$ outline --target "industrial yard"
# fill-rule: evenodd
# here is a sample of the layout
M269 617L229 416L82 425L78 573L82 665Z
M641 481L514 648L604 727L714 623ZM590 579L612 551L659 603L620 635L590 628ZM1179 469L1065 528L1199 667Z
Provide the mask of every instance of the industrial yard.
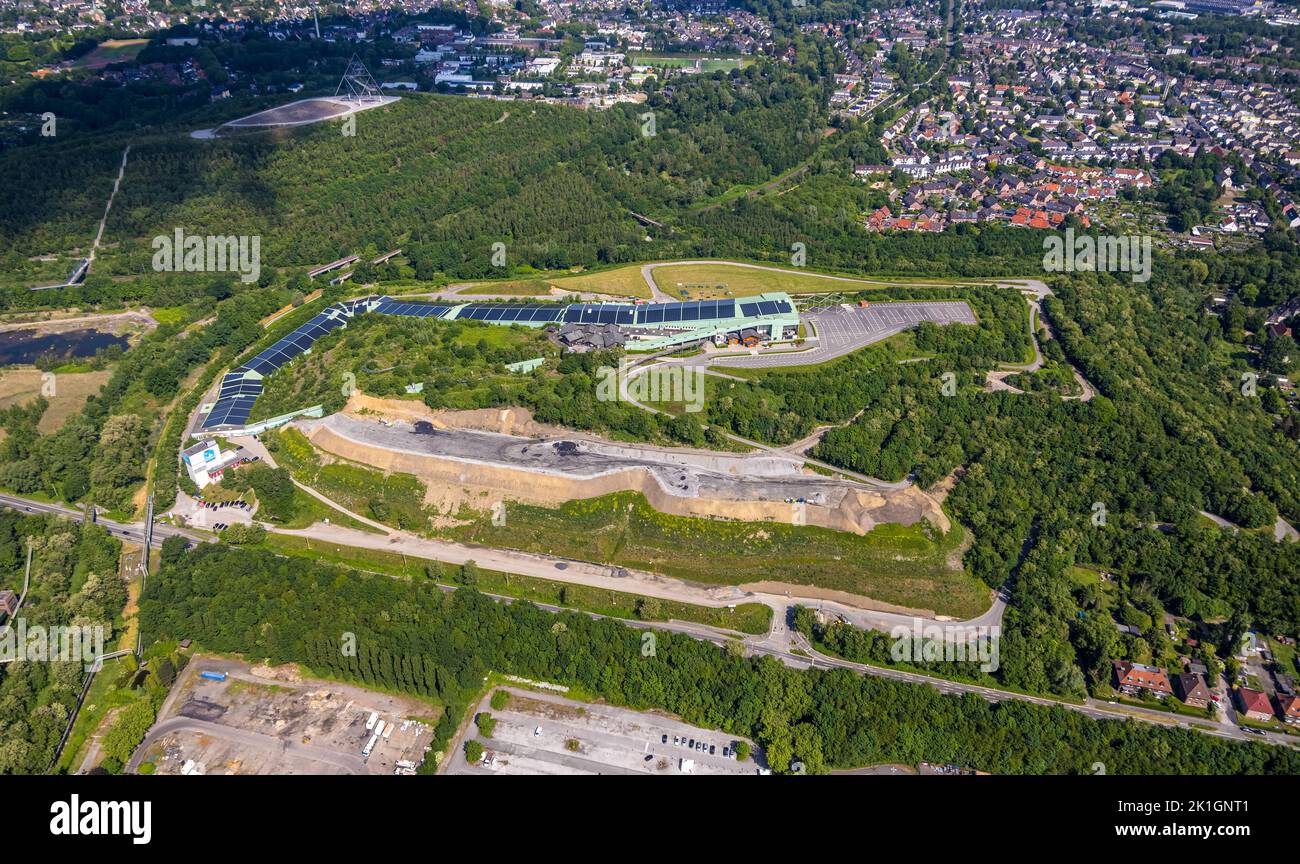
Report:
M424 758L438 709L415 699L379 693L350 685L301 677L295 666L267 667L201 656L194 658L173 687L155 723L127 766L134 774L147 762L157 774L412 774Z

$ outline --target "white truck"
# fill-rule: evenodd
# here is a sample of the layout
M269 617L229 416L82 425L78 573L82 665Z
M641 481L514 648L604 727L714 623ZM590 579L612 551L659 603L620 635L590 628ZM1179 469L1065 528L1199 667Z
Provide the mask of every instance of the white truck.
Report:
M366 731L371 731L374 727L378 718L378 712L371 712L366 724Z

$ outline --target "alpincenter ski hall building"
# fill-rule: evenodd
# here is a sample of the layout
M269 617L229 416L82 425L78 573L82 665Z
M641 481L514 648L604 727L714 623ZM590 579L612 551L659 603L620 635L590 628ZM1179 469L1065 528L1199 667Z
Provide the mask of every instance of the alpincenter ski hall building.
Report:
M577 332L590 334L602 331L616 337L615 342L634 352L656 351L704 340L720 342L753 340L776 342L796 339L800 321L791 298L786 293L770 293L746 298L659 303L623 303L611 302L570 304L480 303L456 305L419 303L381 297L370 310L383 314L430 317L442 320L476 320L491 324L537 327L558 326L562 334Z
M783 291L742 298L661 303L475 303L455 304L409 301L387 297L368 297L332 304L307 322L222 377L216 401L200 409L206 415L195 434L250 434L288 421L292 414L248 426L248 420L264 379L300 355L309 352L317 339L346 324L355 315L369 312L446 321L473 320L496 325L558 328L560 340L576 347L611 347L622 344L627 351L653 352L707 340L720 344L788 341L797 338L800 322L793 301Z

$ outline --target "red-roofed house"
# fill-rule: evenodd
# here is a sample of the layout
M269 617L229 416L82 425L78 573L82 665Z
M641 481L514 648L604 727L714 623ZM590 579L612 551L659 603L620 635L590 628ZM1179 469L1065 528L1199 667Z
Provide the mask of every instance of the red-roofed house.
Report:
M1115 661L1116 688L1129 695L1135 695L1145 689L1159 698L1173 693L1165 669L1124 661Z
M1151 181L1144 171L1139 169L1125 168L1115 168L1114 174L1117 179L1123 182L1130 183L1138 187L1147 187L1151 185Z
M1280 696L1278 702L1279 713L1288 724L1296 724L1300 723L1300 696Z
M1244 687L1237 690L1237 700L1241 711L1249 719L1264 721L1272 719L1274 715L1273 709L1267 695L1263 692Z
M892 215L888 207L883 206L871 214L867 220L867 226L870 230L881 231Z

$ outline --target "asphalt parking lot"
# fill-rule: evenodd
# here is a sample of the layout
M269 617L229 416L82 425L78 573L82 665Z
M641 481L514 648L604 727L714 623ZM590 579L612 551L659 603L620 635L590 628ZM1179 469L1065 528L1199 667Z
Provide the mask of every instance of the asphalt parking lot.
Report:
M489 713L496 722L492 737L484 737L473 723L451 757L448 774L569 775L620 774L666 775L704 774L719 775L755 775L760 771L753 755L744 762L721 756L724 747L740 739L730 734L692 726L664 715L574 701L558 696L506 687L511 695L508 705L500 710L491 709L489 696L474 710ZM463 743L471 738L483 745L486 759L475 766L467 763ZM689 748L684 741L707 742L704 750ZM673 744L675 736L683 743Z
M806 308L801 315L806 325L810 325L818 338L814 346L802 351L786 349L780 346L768 352L730 357L716 357L708 359L708 365L755 368L807 365L824 362L847 354L927 321L942 325L956 323L974 325L978 320L965 300L915 302L877 303L867 307L821 306Z

